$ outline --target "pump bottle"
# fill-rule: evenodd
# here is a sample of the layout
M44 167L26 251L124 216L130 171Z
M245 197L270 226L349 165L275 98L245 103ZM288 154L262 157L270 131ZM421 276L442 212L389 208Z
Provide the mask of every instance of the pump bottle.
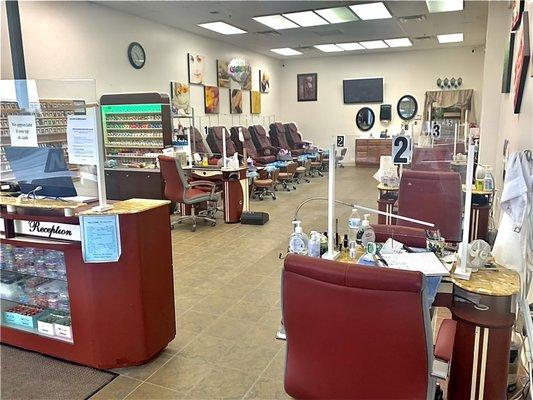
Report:
M308 249L308 239L301 226L301 221L293 221L292 223L294 227L294 232L291 234L289 242L289 252L295 254L307 255Z
M360 244L365 248L366 248L368 243L371 242L375 242L375 233L373 229L370 225L370 220L369 222L368 218L371 214L366 214L364 215L364 219L362 222L361 227L357 235L359 245Z

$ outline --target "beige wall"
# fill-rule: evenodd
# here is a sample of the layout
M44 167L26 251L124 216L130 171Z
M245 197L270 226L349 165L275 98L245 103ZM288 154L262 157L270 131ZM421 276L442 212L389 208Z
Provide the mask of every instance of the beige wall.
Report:
M117 11L107 7L87 2L19 2L28 79L63 79L96 78L96 96L106 93L145 91L169 92L170 81L187 82L187 52L206 55L208 59L207 72L207 84L216 85L216 58L244 57L252 64L253 90L258 90L258 70L265 69L271 74L271 92L262 96L262 115L279 115L280 71L280 61L220 42L208 39ZM1 79L12 79L12 74L4 4L2 8L1 51ZM129 63L126 53L128 44L133 41L141 42L147 54L147 64L140 70L135 70ZM202 86L191 85L191 101L197 115L204 115ZM229 114L229 89L221 90L220 109L221 114ZM244 97L243 111L248 114L249 109L249 96L247 92ZM222 115L219 122L231 124L231 117ZM217 123L217 117L212 117L211 124ZM238 118L234 117L233 122L238 124ZM241 122L246 123L244 113Z
M509 139L509 151L517 151L527 149L533 150L533 80L531 76L532 60L528 69L520 114L513 114L514 68L511 80L511 92L507 94L501 94L501 83L503 67L503 58L504 50L508 45L511 22L511 14L506 2L491 2L489 9L487 33L487 41L485 61L485 70L483 86L483 96L487 104L483 110L481 120L481 129L480 162L494 166L496 186L501 188L502 179L503 145L505 139ZM530 46L533 50L533 1L527 1L524 9L529 11L529 26ZM518 41L515 42L514 62L518 49Z
M483 48L477 48L472 53L472 47L463 47L432 50L391 52L366 55L343 55L333 58L323 58L307 60L292 59L284 62L282 78L282 104L281 117L285 120L291 119L297 122L305 137L321 145L329 144L332 135L341 134L349 135L348 159L354 161L354 138L362 133L356 126L354 119L358 109L364 106L368 106L373 109L377 120L372 130L374 137L379 136L379 132L387 128L391 134L399 131L401 121L396 112L396 105L400 97L405 94L411 94L417 99L420 115L422 111L425 92L429 90L437 90L436 81L439 77L463 77L463 88L474 88L477 116L481 107L481 96L483 65ZM392 104L393 116L391 123L383 125L379 120L380 104L361 104L347 105L343 104L342 82L344 78L384 77L384 103ZM296 83L296 75L300 73L318 73L318 102L297 102Z

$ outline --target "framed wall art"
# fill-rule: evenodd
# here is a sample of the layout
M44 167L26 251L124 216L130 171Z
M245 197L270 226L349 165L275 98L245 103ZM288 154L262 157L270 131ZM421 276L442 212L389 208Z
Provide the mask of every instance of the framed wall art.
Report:
M260 114L261 112L261 92L259 91L250 91L250 113L253 114Z
M204 98L205 114L219 114L219 88L216 86L204 86Z
M266 70L259 70L259 84L260 92L263 93L268 93L270 89L270 77Z
M305 74L297 74L297 98L298 102L309 101L317 101L317 73L309 73Z
M182 113L189 114L190 110L190 85L187 83L175 82L171 82L171 95L172 113Z
M189 83L196 84L204 84L205 77L205 73L206 57L202 55L192 54L189 53L187 56L188 62L188 71Z
M514 45L515 37L515 32L511 32L508 45L504 50L504 56L502 82L502 86L501 93L508 93L510 92L513 62Z
M515 40L518 46L517 54L514 66L514 113L516 114L520 113L521 106L525 83L527 78L529 64L531 56L529 34L529 19L528 12L524 12L522 15L522 22L520 30L516 34Z
M242 112L242 106L243 100L242 91L238 89L232 89L230 94L230 113L233 114L241 114Z
M230 77L228 69L229 64L228 61L222 60L217 60L217 84L219 87L228 88L230 87Z

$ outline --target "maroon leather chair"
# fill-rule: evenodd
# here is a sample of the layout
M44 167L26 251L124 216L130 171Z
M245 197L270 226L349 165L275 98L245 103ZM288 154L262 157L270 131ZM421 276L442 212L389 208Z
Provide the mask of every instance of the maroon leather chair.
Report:
M272 162L276 161L276 156L271 153L269 149L256 149L249 131L246 127L242 126L235 126L230 129L231 134L231 138L234 143L236 148L240 155L243 155L243 149L246 149L247 156L252 158L256 164L260 164L265 165ZM239 133L239 129L242 133L242 143Z
M276 156L280 148L273 146L266 130L262 125L253 125L249 127L249 131L251 135L254 144L257 150L262 151L266 154L267 149L271 154Z
M209 156L211 152L209 150L204 142L202 135L198 129L196 128L192 128L191 131L191 145L192 143L191 151L194 152L198 153L203 156L204 155L205 155Z
M269 132L272 143L274 146L288 150L290 150L292 155L296 156L300 155L304 153L304 149L291 148L290 144L287 138L285 126L280 122L275 122L270 124L270 128Z
M442 362L445 367L451 362L456 325L455 321L445 320L441 326L434 350L432 344L432 333L428 307L425 301L425 279L422 273L375 267L359 266L317 258L290 254L285 259L282 277L282 302L284 326L287 339L287 351L284 383L286 392L296 399L433 399L435 388L435 379L432 375L434 365Z
M400 181L398 203L398 214L428 222L434 223L447 242L461 242L462 209L462 199L460 174L456 172L424 171L404 170ZM420 227L420 225L398 219L396 225Z
M231 139L229 131L225 127L221 126L214 126L208 128L208 132L206 140L213 153L218 155L222 155L223 149L223 133L225 130L226 140L226 156L232 156L237 150L232 140Z
M286 135L289 145L291 149L301 149L310 145L310 142L303 140L302 136L297 127L295 123L292 122L284 124Z
M413 150L413 154L411 164L411 170L430 171L450 171L451 169L452 153L447 146L438 146L440 147L427 148L415 147Z
M197 219L202 219L206 221L211 222L212 226L216 225L215 213L217 204L221 197L216 190L216 185L212 181L200 180L189 182L186 177L180 164L172 157L162 155L158 156L161 173L165 187L164 192L165 198L172 201L190 206L190 215L183 215L170 224L172 228L176 224L188 219L192 220L192 231L196 230L196 223ZM207 203L207 208L196 215L195 208L201 203ZM215 207L209 207L210 202Z

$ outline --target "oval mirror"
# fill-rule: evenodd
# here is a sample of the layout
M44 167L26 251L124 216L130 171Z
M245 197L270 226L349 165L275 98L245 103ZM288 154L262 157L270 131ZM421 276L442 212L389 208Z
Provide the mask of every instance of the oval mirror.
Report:
M397 106L397 111L399 116L404 120L409 120L415 117L418 107L416 99L410 95L403 95L399 100Z
M375 115L373 111L369 108L368 107L364 107L360 109L359 110L356 115L356 124L359 129L363 131L367 131L371 129L373 127L375 120Z

